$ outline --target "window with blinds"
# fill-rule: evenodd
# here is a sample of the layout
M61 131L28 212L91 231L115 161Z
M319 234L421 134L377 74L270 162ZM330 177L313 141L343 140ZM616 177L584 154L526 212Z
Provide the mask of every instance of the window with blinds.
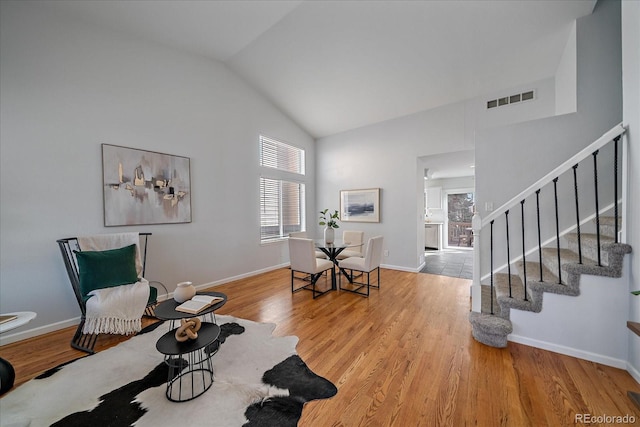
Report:
M260 184L261 241L266 242L283 238L288 236L290 232L304 231L304 211L305 187L303 183L299 183L261 177Z
M260 164L261 166L304 175L305 173L305 153L302 149L262 136L260 138Z
M261 136L260 141L260 165L273 171L260 178L260 238L262 243L279 240L288 236L290 232L305 231L305 214L304 210L305 202L305 184L279 175L295 174L304 175L304 150Z

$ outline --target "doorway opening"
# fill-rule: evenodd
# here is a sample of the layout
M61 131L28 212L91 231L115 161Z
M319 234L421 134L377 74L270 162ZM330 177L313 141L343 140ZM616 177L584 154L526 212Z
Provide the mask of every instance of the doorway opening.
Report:
M473 274L473 241L471 231L475 200L474 150L466 150L419 157L416 179L423 182L423 186L418 186L418 206L424 204L424 223L420 222L418 228L419 242L424 241L424 252L421 244L418 248L418 259L422 266L420 272L460 278L471 279ZM449 240L449 223L451 223L452 239ZM448 213L450 205L452 212ZM463 196L454 196L459 193Z

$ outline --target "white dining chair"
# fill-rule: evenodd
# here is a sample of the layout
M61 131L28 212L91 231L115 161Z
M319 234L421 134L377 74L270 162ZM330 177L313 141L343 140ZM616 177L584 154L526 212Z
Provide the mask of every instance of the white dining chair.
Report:
M291 232L290 234L289 232L289 237L300 238L308 238L308 236L306 232ZM327 258L326 254L319 250L315 250L315 254L316 258L318 258L327 259Z
M364 257L363 249L364 249L364 231L358 231L344 230L343 233L343 241L349 244L349 247L343 250L337 257L338 260L345 259L351 257Z
M291 265L291 285L292 293L305 289L313 292L313 299L331 290L331 286L322 291L316 289L316 284L318 280L324 272L334 268L334 264L331 260L316 258L313 240L304 238L299 238L289 237L289 249ZM294 283L297 279L306 282L303 286L295 288ZM306 277L296 277L295 272L304 273Z
M369 293L370 287L380 288L380 267L382 256L383 240L383 236L375 236L368 240L367 246L364 258L360 257L350 257L339 261L340 274L339 283L339 289L359 294L368 297ZM354 272L360 272L366 276L366 282L358 282L354 280ZM370 273L377 269L377 282L373 285L370 280ZM349 280L349 285L345 288L342 287L342 275L345 274ZM361 290L366 287L366 293Z

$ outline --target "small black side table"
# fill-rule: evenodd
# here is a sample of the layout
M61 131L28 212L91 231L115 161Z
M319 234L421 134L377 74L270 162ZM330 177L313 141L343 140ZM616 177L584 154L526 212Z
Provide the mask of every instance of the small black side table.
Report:
M209 389L213 382L213 369L211 359L204 349L218 339L220 332L220 327L216 324L203 322L195 340L188 340L184 342L178 342L175 337L175 329L164 334L156 343L156 349L167 357L168 373L166 396L170 401L179 402L189 401L201 395ZM188 365L184 366L185 360Z

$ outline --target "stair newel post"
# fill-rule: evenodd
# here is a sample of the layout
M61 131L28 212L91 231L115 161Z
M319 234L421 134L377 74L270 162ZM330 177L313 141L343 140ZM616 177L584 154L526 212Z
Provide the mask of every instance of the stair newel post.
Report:
M541 190L539 188L536 192L536 206L537 226L538 244L539 260L539 264L540 282L543 282L543 267L542 254L541 235L540 212L540 208L539 195Z
M525 234L524 211L524 207L525 201L524 199L520 202L521 206L521 212L522 234L522 247L523 269L523 273L524 295L524 301L528 301L527 292L527 276L526 269L525 238Z
M506 232L507 254L508 281L509 289L509 297L512 298L512 287L511 274L510 253L509 230L509 221L508 214L509 216L509 211L508 209L505 213Z
M615 243L619 243L618 230L619 226L618 221L618 144L620 139L620 135L614 138L614 225L614 229Z
M558 204L557 187L558 177L553 179L554 188L555 210L556 232L557 251L558 269L558 284L562 284L561 261L560 243L559 228L559 221Z
M474 210L474 214L472 218L473 244L473 280L471 293L472 295L472 311L480 313L482 310L482 296L481 273L481 262L482 232L482 220L477 210Z
M492 316L494 314L493 305L494 283L494 262L493 239L494 236L493 231L494 219L490 223L490 286L491 300L490 298L491 303L490 310Z
M575 202L576 212L577 236L578 248L579 264L582 264L581 235L580 225L579 206L578 193L577 176L577 172L578 164L573 166L574 188Z
M601 261L601 255L600 250L601 246L600 231L599 204L598 189L598 179L597 156L600 150L596 150L593 154L594 168L594 179L595 201L595 209L596 227L597 249L598 266L602 266Z

